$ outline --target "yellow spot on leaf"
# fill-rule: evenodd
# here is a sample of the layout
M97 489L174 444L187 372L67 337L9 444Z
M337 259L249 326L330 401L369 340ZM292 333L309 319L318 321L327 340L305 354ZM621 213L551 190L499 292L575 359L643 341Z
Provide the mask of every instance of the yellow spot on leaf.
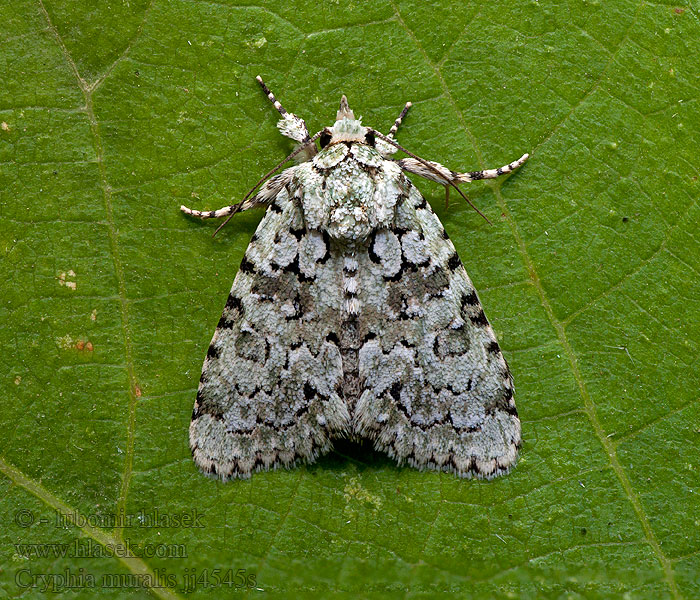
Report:
M66 349L72 347L74 343L74 341L72 337L68 334L66 334L66 335L56 340L59 347Z
M250 47L261 48L267 43L267 39L263 36L261 36L255 40L251 40L246 43Z
M74 291L75 291L77 286L76 282L72 280L76 274L72 269L67 272L61 272L58 277L59 285L64 286Z
M358 514L353 504L357 502L372 507L372 513L377 514L382 505L382 501L380 497L372 494L360 484L359 478L352 477L344 489L344 496L346 503L344 511L345 515L349 518L353 518Z

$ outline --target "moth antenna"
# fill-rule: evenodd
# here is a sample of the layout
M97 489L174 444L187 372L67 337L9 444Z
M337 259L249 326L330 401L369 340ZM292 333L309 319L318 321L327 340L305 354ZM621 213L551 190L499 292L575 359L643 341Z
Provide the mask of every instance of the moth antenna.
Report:
M458 192L473 209L486 220L487 223L492 224L488 217L477 208L455 183L444 177L444 175L428 161L420 157L406 149L399 144L393 139L373 129L369 128L375 135L418 161L432 171L438 175L441 179L445 179L449 185L458 191Z
M393 138L396 134L404 118L409 110L412 106L412 102L406 102L404 107L400 114L396 119L394 123L388 133L388 136Z
M243 204L257 189L261 185L270 177L276 173L281 167L311 144L315 142L324 130L322 130L313 135L309 140L298 147L283 160L271 170L266 173L250 190L246 195L235 207L232 212L215 231L212 237L216 235L240 209Z
M280 114L284 118L288 113L270 90L264 82L262 78L259 75L255 77L257 81L275 108Z

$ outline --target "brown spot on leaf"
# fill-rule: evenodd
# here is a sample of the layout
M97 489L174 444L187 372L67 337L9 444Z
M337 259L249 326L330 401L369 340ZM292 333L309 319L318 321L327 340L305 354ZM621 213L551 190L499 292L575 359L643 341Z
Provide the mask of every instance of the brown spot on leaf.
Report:
M93 344L90 341L78 340L75 343L75 348L79 351L83 351L83 350L91 352L94 350Z

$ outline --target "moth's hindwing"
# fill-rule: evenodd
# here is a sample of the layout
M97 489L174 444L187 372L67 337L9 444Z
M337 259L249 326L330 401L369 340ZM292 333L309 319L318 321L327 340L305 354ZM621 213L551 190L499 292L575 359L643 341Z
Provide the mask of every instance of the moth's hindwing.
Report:
M205 472L224 479L250 476L251 472L312 460L331 449L330 437L348 432L350 417L346 404L336 393L343 375L341 355L334 340L338 329L338 314L331 308L339 301L340 286L331 281L337 265L331 265L330 242L321 232L306 232L299 206L290 200L288 189L283 189L268 209L244 256L205 360L190 427L190 443L195 462Z
M363 390L352 417L355 435L372 439L376 447L398 460L416 467L450 471L464 477L474 476L488 478L504 473L516 462L521 440L521 431L513 396L514 390L510 371L464 267L438 218L416 189L412 186L407 200L397 207L395 226L374 232L365 254L358 254L360 279L358 296L365 340L359 353L359 374Z

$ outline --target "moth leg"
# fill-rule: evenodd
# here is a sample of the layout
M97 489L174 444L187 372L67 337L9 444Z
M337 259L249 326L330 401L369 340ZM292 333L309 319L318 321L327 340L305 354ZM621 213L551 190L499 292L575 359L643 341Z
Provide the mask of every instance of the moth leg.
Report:
M411 102L407 102L400 114L395 121L388 133L386 137L394 138L396 133L409 109L411 108L412 104ZM386 158L387 158L396 153L398 149L394 146L385 142L381 139L376 142L375 148Z
M444 185L446 190L445 199L445 208L449 207L449 186L455 187L459 183L469 182L484 179L492 179L508 173L521 166L530 157L527 153L518 159L502 167L495 169L482 170L464 173L455 172L436 162L423 160L414 155L397 161L400 167L407 171ZM457 188L461 195L479 212L464 194Z
M277 127L283 135L292 139L300 143L308 142L310 138L308 130L304 120L292 113L287 112L264 82L259 75L256 79L269 99L280 114L282 118L278 122ZM313 152L312 157L315 153L315 146L310 146Z
M398 161L399 166L403 169L407 171L444 185L448 185L451 183L462 183L485 179L493 179L510 172L524 164L529 157L529 154L525 154L515 161L496 169L492 169L460 173L451 170L436 162L430 161L422 161L411 157L402 159ZM430 167L425 164L429 163Z
M269 179L260 189L254 197L248 199L241 203L224 207L217 210L207 211L200 211L191 209L183 205L179 208L185 214L203 219L218 218L224 217L262 205L270 204L281 190L288 184L292 177L292 173L286 171L278 175Z

